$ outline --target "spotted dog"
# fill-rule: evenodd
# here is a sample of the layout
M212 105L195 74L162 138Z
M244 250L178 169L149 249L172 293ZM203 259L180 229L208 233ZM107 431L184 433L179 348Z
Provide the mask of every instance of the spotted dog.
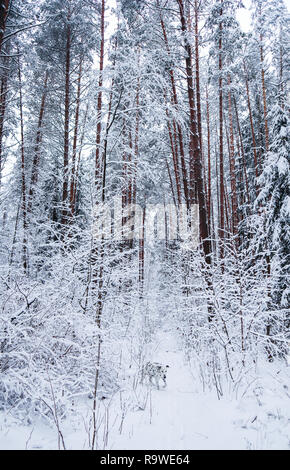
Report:
M144 383L145 378L149 379L149 384L154 385L159 389L159 383L161 379L163 382L163 386L166 387L167 383L166 384L167 369L170 367L167 365L165 366L159 363L155 362L147 362L145 366L144 366L142 370L142 374L141 383ZM153 381L154 378L154 383Z

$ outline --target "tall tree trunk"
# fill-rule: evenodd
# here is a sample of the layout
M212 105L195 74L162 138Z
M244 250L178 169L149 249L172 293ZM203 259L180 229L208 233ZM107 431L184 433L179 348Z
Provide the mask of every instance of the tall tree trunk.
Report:
M137 166L139 154L139 137L140 115L140 111L139 107L140 103L140 77L139 75L137 83L136 98L136 117L135 130L134 151L134 159L133 180L133 204L136 204L137 186Z
M177 0L179 5L181 25L181 28L184 35L184 42L186 53L186 72L189 104L190 120L190 192L191 190L190 202L193 203L196 199L194 196L194 187L196 187L197 195L197 199L199 207L200 234L206 261L209 265L211 262L211 244L209 239L209 235L207 217L206 201L204 189L204 184L202 172L202 156L199 141L197 121L195 106L192 69L191 48L187 38L187 30L184 9L183 0Z
M76 110L75 115L74 134L72 152L72 167L71 171L70 190L70 205L71 215L73 216L75 209L75 200L74 196L75 180L76 166L77 144L78 135L79 121L80 97L81 91L81 87L82 65L82 57L80 61L78 74L77 85Z
M224 216L225 193L224 180L224 166L223 143L223 80L222 75L223 71L222 52L222 36L223 28L222 19L220 19L219 28L219 54L218 58L219 66L219 157L220 191L220 215L219 232L219 236L221 243L221 249L220 254L222 258L224 253L223 244L225 223ZM223 7L222 9L223 0L221 0L220 14L221 18L223 14Z
M175 206L177 207L177 204L174 191L174 187L171 174L169 165L167 160L165 156L165 160L168 173L169 179L172 195L173 201Z
M195 0L194 8L195 16L195 72L196 70L195 76L196 92L197 112L198 132L199 136L199 140L201 155L202 167L204 183L205 194L207 198L207 183L205 175L205 166L203 150L202 129L201 101L200 82L200 78L199 55L199 14L200 2Z
M123 123L122 138L123 136L123 147L124 149L122 155L122 174L123 180L122 187L122 228L124 225L125 225L126 221L126 216L123 215L126 211L126 206L128 202L128 155L126 150L128 137L127 132L126 118L124 118ZM122 234L124 237L124 235L123 227L122 230Z
M229 74L228 76L228 104L229 126L229 155L230 171L231 193L232 222L233 233L234 235L237 233L238 219L238 209L237 198L236 181L235 162L235 158L234 151L235 153L234 144L233 122L232 109L231 86L231 79Z
M24 271L27 275L28 267L27 242L27 218L26 195L26 186L25 163L25 157L24 134L23 106L22 87L22 77L19 58L18 61L18 74L19 82L20 114L20 123L21 145L21 170L22 192L22 203L23 225L23 246L22 244L23 250L22 254L23 266ZM18 52L19 55L19 49Z
M97 120L96 143L96 151L95 176L96 190L100 189L101 185L101 174L102 164L100 156L101 156L101 151L100 147L101 139L102 126L101 122L102 116L102 92L103 80L104 58L104 44L105 40L104 36L105 28L105 0L102 0L101 9L101 42L100 49L99 72L99 79L98 86L99 88L97 102Z
M8 57L4 57L3 64L4 62L4 68L3 75L1 81L1 89L0 94L1 92L0 101L0 186L1 188L2 172L2 167L4 163L3 158L3 133L5 117L7 99L8 77L9 70L8 69L8 62L9 58Z
M10 255L9 258L9 266L13 265L15 248L17 233L19 221L20 211L23 204L22 203L22 193L18 204L18 205L15 222L14 229L13 237Z
M132 204L132 199L133 194L132 193L133 185L133 181L132 160L134 151L133 147L132 132L130 127L129 129L128 137L129 145L128 162L128 205Z
M143 210L142 223L142 231L141 236L139 240L139 294L141 298L143 297L144 287L144 273L145 259L144 252L145 232L145 223L146 211L144 206Z
M74 181L75 179L74 185L73 204L75 210L76 204L76 199L78 182L78 178L80 167L80 163L82 150L85 133L87 119L89 107L89 103L87 103L84 116L82 127L82 132L79 145L79 149L77 161L76 166L76 171Z
M104 59L105 35L105 0L102 0L101 7L101 38L99 64L99 74L98 89L99 87L97 102L97 118L96 141L95 168L95 180L96 192L102 188L101 199L104 199L105 195L105 183L106 167L105 169L106 162L101 162L101 146L100 148L102 129L102 91L103 81ZM98 302L96 319L100 332L101 328L101 320L103 308L103 271L104 243L104 237L102 234L102 241L99 253L97 249L95 250L95 261L99 256L99 271L98 294ZM99 370L100 364L102 337L100 333L98 340L98 349L96 369L96 374L93 417L94 415L94 426L93 449L94 447L94 441L96 437L96 426L95 417L96 395L98 387Z
M208 85L206 88L206 104L207 126L207 137L208 169L208 182L207 186L208 194L207 201L208 207L207 212L208 210L208 218L209 232L211 232L211 146L210 125L210 117L209 106L208 89Z
M70 73L71 51L71 37L70 14L70 10L68 13L68 22L66 36L66 52L65 75L65 109L64 132L64 139L63 174L63 186L62 201L63 205L62 216L62 224L67 224L68 209L67 205L68 201L68 192L69 152L69 136L70 114Z
M196 85L196 89L197 111L197 117L198 125L199 141L201 154L203 154L202 135L202 127L201 104L200 82L199 61L199 37L198 22L198 18L200 2L195 0L194 8L195 14L195 55Z
M252 141L254 157L255 172L256 178L259 176L258 169L258 162L257 155L256 142L254 129L253 118L250 99L249 88L248 73L245 61L244 59L243 61L245 76L246 89L247 99L248 109L250 121L251 131L252 137ZM256 181L255 183L255 187L256 193L257 193Z
M137 169L139 154L139 137L140 115L140 108L139 110L140 102L140 74L137 81L136 100L135 134L134 141L134 148L132 152L133 159L132 166L131 176L132 188L132 203L136 205L137 189ZM135 218L136 214L135 212L132 221L132 234L135 230ZM133 236L130 241L129 246L133 249ZM140 56L138 56L138 66L139 64Z
M189 198L188 181L187 171L186 167L185 156L183 140L183 135L181 125L177 122L176 124L178 137L180 157L181 165L182 178L183 184L184 196L188 209L190 204ZM178 111L178 101L174 74L173 69L170 69L169 72L172 91L172 95L173 101L176 111ZM160 22L167 52L170 58L171 54L167 36L165 25L161 15L160 16ZM179 169L178 157L177 159L177 164Z
M267 153L269 150L269 132L268 127L267 106L267 99L266 95L265 78L264 59L263 38L262 34L260 34L260 51L261 71L262 92L263 98L263 106L264 116L265 136L265 147Z
M248 204L250 207L250 197L248 180L247 171L247 167L246 162L244 149L242 136L241 131L239 118L236 101L235 96L233 99L235 110L236 119L239 137L241 150L244 175L246 189L247 199Z
M9 11L10 4L10 0L2 0L0 3L0 54L2 50L2 47L3 39L6 27L6 23Z
M123 90L121 89L118 102L112 116L112 106L113 94L115 79L113 75L111 83L111 87L109 99L108 113L105 133L104 140L102 160L103 164L102 181L102 202L105 203L106 178L107 164L107 149L108 143L109 131L115 119L117 111L119 107L121 100ZM114 52L116 53L118 45L117 38L116 38L114 46ZM114 53L113 65L112 63L113 71L115 68L115 59L116 55Z
M228 233L234 229L230 223L229 214L230 216L230 206L228 192L226 184L225 187L225 228Z
M28 201L27 208L28 213L30 213L32 209L33 200L36 187L38 179L38 175L40 155L40 148L42 140L42 130L43 120L45 108L45 102L47 94L47 90L48 72L46 72L45 76L43 93L42 96L39 115L37 129L35 146L34 151L34 155L32 165L31 176Z
M283 71L283 67L284 69L283 62L283 47L284 46L280 45L280 58L279 63L280 61L279 68L280 86L280 100L282 109L284 110L285 106L284 100L285 102L284 95L284 90ZM280 29L280 42L282 42L282 34Z
M173 165L176 184L178 202L180 205L182 200L181 197L181 192L180 179L177 156L176 147L174 144L174 140L172 130L170 124L170 119L167 107L166 106L167 125L169 137L170 144L173 160Z

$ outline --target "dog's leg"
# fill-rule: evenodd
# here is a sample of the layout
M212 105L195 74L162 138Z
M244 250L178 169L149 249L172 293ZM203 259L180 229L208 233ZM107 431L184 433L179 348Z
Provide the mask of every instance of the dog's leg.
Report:
M155 376L155 381L157 389L159 390L159 377L157 376Z

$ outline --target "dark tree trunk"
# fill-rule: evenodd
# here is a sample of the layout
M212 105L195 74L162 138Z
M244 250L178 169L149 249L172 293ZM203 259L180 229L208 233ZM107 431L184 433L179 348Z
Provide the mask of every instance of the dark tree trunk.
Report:
M184 194L185 199L188 209L190 203L189 199L188 180L185 158L182 129L180 124L176 123L178 139L180 156L182 177ZM172 92L172 96L174 105L176 110L178 110L178 101L176 87L175 82L174 73L171 68L169 72L170 77ZM168 42L167 35L165 27L164 22L160 15L160 20L162 31L167 52L170 58L170 50ZM179 173L179 168L178 157L176 153L176 165Z
M74 190L75 186L76 166L77 146L79 122L80 97L81 91L81 87L82 65L82 57L80 61L77 83L76 109L75 115L74 134L72 152L72 167L71 171L70 190L70 205L71 215L73 216L75 209L75 203Z
M45 103L47 92L48 71L46 73L44 83L44 88L41 101L39 116L37 128L36 139L34 151L34 155L32 164L31 177L30 183L28 204L27 209L29 214L31 211L36 187L38 179L38 175L40 155L40 148L42 140L42 130L43 120L45 108Z
M237 232L238 222L238 210L237 197L236 180L235 157L234 139L233 126L232 105L231 90L231 79L229 74L228 79L228 104L229 126L229 149L230 171L231 193L231 197L232 219L232 229L234 236Z
M256 146L256 142L254 128L252 111L251 106L249 90L248 75L248 74L245 61L244 59L243 61L245 76L246 89L247 99L248 109L250 121L251 131L252 137L252 141L254 157L255 172L256 178L257 178L259 174L258 171L258 163ZM257 192L257 188L255 183L256 194Z
M25 163L25 157L24 134L23 106L22 87L22 78L21 73L20 62L18 62L18 69L19 87L20 107L19 105L20 111L20 123L21 145L21 170L22 192L22 203L23 225L23 251L22 255L24 272L27 274L28 268L27 237L27 216L26 193L26 186Z
M68 208L67 206L68 202L68 192L69 152L69 135L70 113L70 73L71 51L71 28L69 22L67 26L66 52L65 75L65 110L64 133L63 175L63 184L62 201L63 205L62 218L62 224L67 224ZM70 11L68 17L68 21L70 21Z
M5 68L3 74L1 82L0 97L0 186L1 188L2 172L2 165L4 164L3 159L3 135L5 116L7 99L8 77L9 70L8 69L8 57L4 57L3 63Z
M219 59L218 57L219 64L219 165L220 181L219 185L220 189L220 205L219 203L220 211L219 236L221 243L221 247L220 254L222 258L224 253L223 244L225 223L224 216L225 193L224 180L224 166L223 133L223 80L222 75L223 71L222 54L222 33L223 29L222 20L220 20L219 27ZM220 16L222 17L223 13L222 4L224 0L221 0Z
M6 23L9 12L10 2L10 0L2 0L0 3L0 54L2 50L3 39L6 27Z
M95 174L96 190L100 189L101 185L102 165L101 158L101 151L100 146L101 140L102 126L101 122L102 118L102 92L103 80L104 58L104 44L105 40L104 36L105 26L105 0L102 0L101 11L101 43L100 50L99 73L99 79L98 86L99 88L97 102L97 120L96 143L96 161Z
M200 232L204 252L207 263L211 264L211 244L209 239L209 235L207 219L206 201L204 189L204 184L202 172L202 158L199 140L197 120L195 105L194 94L191 52L191 47L187 39L187 30L184 9L183 0L177 0L179 5L181 25L182 32L184 33L184 38L186 54L186 70L189 106L190 122L190 203L198 202L199 206ZM197 194L197 199L195 195L195 189Z

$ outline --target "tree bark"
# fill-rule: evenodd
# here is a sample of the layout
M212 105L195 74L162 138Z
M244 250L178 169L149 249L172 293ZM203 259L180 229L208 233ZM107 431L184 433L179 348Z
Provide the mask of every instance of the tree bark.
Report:
M236 101L234 96L233 100L235 109L236 120L238 129L242 158L242 161L244 173L244 175L246 190L248 204L250 205L250 197L248 180L247 171L247 167L246 162L244 149L241 131L239 118Z
M144 254L145 224L146 211L144 206L143 210L142 223L142 231L141 236L139 240L139 293L141 299L143 297L144 287L144 274L145 258Z
M172 130L170 124L170 119L168 111L166 107L167 125L168 131L171 150L172 153L173 163L174 172L176 184L177 194L178 203L181 204L181 193L180 180L178 164L177 156L176 152L176 148L174 144L174 142Z
M70 190L70 205L71 215L73 216L75 209L75 200L74 195L75 181L76 165L77 143L78 135L79 119L80 99L81 87L82 65L82 57L80 60L77 84L76 110L75 115L74 134L72 152L72 167L71 171Z
M235 153L234 145L233 122L232 109L231 88L231 79L229 74L228 77L228 104L229 126L229 150L230 170L231 192L231 198L232 220L232 229L234 236L237 232L238 220L238 211L237 196L236 183L235 162L235 158L234 151Z
M250 121L251 131L252 137L252 141L254 157L255 172L256 178L259 176L258 169L258 163L256 146L256 142L254 128L252 111L251 106L249 90L248 73L246 66L245 60L243 60L244 69L245 75L246 90L247 98L248 109ZM255 188L257 194L257 188L255 183Z
M23 225L23 244L22 246L23 250L22 255L23 267L25 274L27 274L28 268L27 242L27 218L26 195L26 186L25 163L25 157L24 134L24 129L23 108L22 85L22 77L19 58L18 60L18 75L19 81L20 115L20 122L21 144L21 171L22 193L22 203Z
M11 0L2 0L0 3L0 54L2 50L2 47L3 39L6 27L7 18L9 13L10 1Z
M104 20L105 22L105 0L102 0L101 11L101 41L100 50L99 73L99 79L98 86L99 88L97 102L97 122L96 141L95 180L97 191L101 186L101 175L102 163L100 158L101 154L100 148L102 127L101 121L102 117L102 92L103 80L104 58L104 44L105 40L104 36L105 26Z
M267 106L267 99L266 94L265 79L264 58L263 41L263 37L261 33L260 36L260 51L261 71L262 92L263 98L263 106L264 116L265 136L265 148L267 153L269 150L269 132L268 127Z
M195 0L194 8L195 12L195 62L196 68L195 66L196 72L196 88L197 110L197 117L198 125L199 141L201 154L203 154L202 135L202 127L201 104L200 82L199 61L199 42L198 19L198 13L199 7L198 2L199 1Z
M66 51L65 74L65 109L64 132L64 143L63 166L63 184L62 201L63 205L62 216L62 225L67 223L68 210L67 206L68 200L68 174L69 170L68 166L69 162L69 135L70 113L70 73L71 51L71 37L70 14L70 10L68 13L68 22L66 34Z
M181 126L178 122L176 123L179 146L180 157L182 177L183 184L184 196L188 209L190 204L189 198L188 179L186 165L182 130ZM174 72L172 68L170 68L169 72L172 91L172 96L175 109L178 111L178 101L175 82ZM160 16L160 22L164 39L166 49L169 57L171 55L165 26L161 14ZM177 158L177 167L179 172L178 156Z
M184 9L183 0L177 0L179 5L181 28L184 35L184 42L186 53L186 73L189 105L190 123L190 203L198 202L199 206L199 211L200 233L201 238L206 261L209 265L211 262L211 244L209 239L209 235L207 219L206 201L204 189L204 184L202 172L202 156L199 141L197 121L195 106L192 67L192 59L191 46L187 39L187 30ZM197 197L194 195L196 188Z
M83 143L85 134L86 124L88 113L89 107L89 103L87 103L84 116L82 128L82 132L79 145L79 149L76 167L76 171L74 180L74 189L73 200L74 210L76 207L77 193L78 177L79 173L81 156Z
M225 223L224 214L225 195L224 178L224 166L223 143L223 80L222 75L223 71L222 52L222 36L223 28L222 19L220 19L219 28L219 53L218 57L219 69L219 164L220 184L219 182L220 190L220 217L219 232L219 236L221 243L221 247L220 254L222 258L224 254L223 244ZM222 9L223 0L221 0L220 14L221 18L223 14L223 7Z
M31 213L34 196L37 183L38 179L38 174L40 155L40 148L42 140L42 129L45 106L47 91L48 72L46 72L45 77L44 84L44 88L41 101L39 116L37 128L36 139L34 151L34 155L32 165L30 185L29 191L29 195L27 209L28 213Z
M207 139L208 167L208 182L207 186L208 194L207 201L208 209L207 207L208 216L208 220L209 232L211 232L211 146L210 125L210 115L209 108L208 89L208 85L206 88L206 103L207 125Z
M4 57L4 61L3 59L5 69L4 70L1 82L1 89L0 94L1 92L0 101L0 186L1 188L2 172L2 167L4 163L3 160L3 133L5 117L7 99L8 77L8 57Z

